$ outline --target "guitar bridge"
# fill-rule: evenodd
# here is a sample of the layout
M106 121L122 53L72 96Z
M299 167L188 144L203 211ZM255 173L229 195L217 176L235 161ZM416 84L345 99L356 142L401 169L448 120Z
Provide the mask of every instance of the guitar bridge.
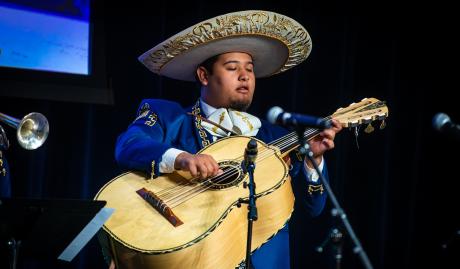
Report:
M142 198L152 206L162 215L175 227L182 225L183 223L173 212L171 208L166 205L159 197L152 192L144 188L143 188L136 191Z

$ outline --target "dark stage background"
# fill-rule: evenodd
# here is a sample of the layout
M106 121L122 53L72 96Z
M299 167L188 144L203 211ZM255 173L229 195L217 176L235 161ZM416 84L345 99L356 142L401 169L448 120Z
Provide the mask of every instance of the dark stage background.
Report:
M307 61L283 74L258 80L255 100L250 111L263 118L271 106L278 105L288 110L320 116L329 115L338 108L368 96L387 101L390 113L386 129L367 135L361 131L358 150L352 132L345 130L336 138L336 149L326 155L333 188L362 244L375 268L417 268L432 265L442 268L460 268L460 262L452 256L459 254L459 239L452 236L460 228L458 188L460 177L458 173L460 140L433 130L431 120L435 112L446 112L456 122L460 122L460 111L455 97L458 93L458 39L457 18L453 16L453 8L440 1L424 4L417 2L401 4L397 1L372 1L364 3L345 1L285 1L244 1L218 2L196 1L185 3L160 1L150 4L115 4L109 1L95 11L96 23L104 26L103 32L106 73L106 79L113 92L113 104L100 104L21 97L1 97L1 112L19 118L32 111L44 113L50 122L50 133L45 145L34 151L27 151L19 147L13 129L5 126L12 146L5 154L11 165L13 197L92 199L103 184L122 172L116 165L113 155L116 138L134 118L137 106L143 98L163 98L175 100L186 106L194 102L199 95L195 85L153 75L136 60L139 55L170 36L207 18L238 10L255 9L271 10L292 17L306 27L313 39L313 50ZM334 268L331 246L322 255L313 251L326 236L333 223L328 208L316 219L308 219L300 210L295 210L291 228L292 268ZM71 264L21 259L19 268L105 268L96 239L92 239ZM343 268L363 268L357 256L353 254L350 238L345 236ZM441 249L441 244L453 238L447 250Z

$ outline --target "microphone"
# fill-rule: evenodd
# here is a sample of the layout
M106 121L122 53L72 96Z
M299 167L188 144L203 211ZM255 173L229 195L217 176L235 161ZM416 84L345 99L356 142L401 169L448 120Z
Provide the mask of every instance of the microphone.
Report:
M257 143L255 139L251 139L248 143L244 154L244 164L243 166L247 169L248 166L255 163L255 161L257 157L258 150L257 149Z
M331 122L322 119L317 117L307 115L285 112L281 107L275 106L268 111L267 115L267 119L270 123L275 124L279 124L289 126L297 126L310 127L320 129L325 129L331 127Z
M451 133L456 135L460 135L460 125L453 123L448 115L444 113L438 113L433 117L432 122L433 128L438 131L445 133Z
M252 171L255 167L254 163L255 163L257 156L257 142L255 139L251 138L248 143L245 150L244 151L244 159L241 163L241 167L243 171L245 174L249 171L249 167L252 166Z

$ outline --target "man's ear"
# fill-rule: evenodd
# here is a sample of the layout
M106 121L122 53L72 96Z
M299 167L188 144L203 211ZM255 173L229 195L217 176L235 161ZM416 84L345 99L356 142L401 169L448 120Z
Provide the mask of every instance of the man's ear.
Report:
M197 77L202 85L207 86L208 82L208 72L203 66L199 66L196 71L196 73Z

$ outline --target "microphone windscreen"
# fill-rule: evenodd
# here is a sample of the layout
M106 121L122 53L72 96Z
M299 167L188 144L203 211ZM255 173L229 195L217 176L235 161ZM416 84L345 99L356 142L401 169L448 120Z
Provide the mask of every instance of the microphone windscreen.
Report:
M451 121L450 117L446 114L444 113L438 113L433 117L432 122L433 128L439 131L441 131L441 130L445 124Z
M282 113L283 113L283 109L281 107L275 106L274 105L267 113L267 119L270 123L275 124L277 123L278 116Z

